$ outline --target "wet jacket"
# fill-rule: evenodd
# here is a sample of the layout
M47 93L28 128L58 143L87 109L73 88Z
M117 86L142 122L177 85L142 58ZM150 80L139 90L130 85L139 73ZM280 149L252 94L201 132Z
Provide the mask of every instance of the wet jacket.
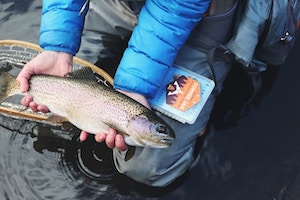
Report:
M128 47L125 51L115 76L115 88L138 93L150 97L154 95L168 69L173 63L179 49L184 43L192 30L201 19L209 4L210 0L183 0L177 1L147 0L145 5L139 15L138 25L135 28L129 42ZM42 19L41 23L40 44L45 50L63 51L75 55L79 48L81 35L84 22L84 14L80 16L78 14L86 0L43 0Z

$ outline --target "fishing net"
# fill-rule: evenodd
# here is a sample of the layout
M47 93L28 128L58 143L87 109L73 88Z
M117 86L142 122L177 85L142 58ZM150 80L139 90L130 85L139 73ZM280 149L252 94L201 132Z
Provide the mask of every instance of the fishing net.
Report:
M0 72L6 71L16 76L20 71L24 65L32 59L38 54L43 51L42 48L35 44L27 42L15 40L0 40ZM48 123L46 120L51 113L32 112L31 109L24 106L20 104L21 96L10 98L0 103L0 114L15 118L19 118ZM84 67L89 67L94 71L96 79L100 82L104 84L108 87L112 87L113 79L110 75L100 68L87 61L81 59L77 57L74 57L73 62L73 72Z

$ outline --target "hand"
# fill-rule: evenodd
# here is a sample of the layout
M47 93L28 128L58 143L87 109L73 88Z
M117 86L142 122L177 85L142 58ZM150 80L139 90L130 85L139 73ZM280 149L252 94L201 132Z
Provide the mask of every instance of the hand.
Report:
M70 54L62 52L48 51L44 51L36 56L36 57L26 64L24 66L17 78L20 85L21 92L24 93L28 90L29 86L28 82L31 76L35 74L47 74L51 75L64 76L69 73L72 69L72 62L73 56ZM35 112L39 111L43 112L47 112L49 111L47 107L43 105L39 105L34 102L32 96L25 96L20 102L25 106L29 106Z
M121 151L124 151L129 148L128 147L124 140L124 137L120 134L114 129L110 128L108 131L108 133L99 133L95 135L95 140L100 143L101 142L105 141L107 146L112 149L112 148L116 147L117 149ZM139 102L145 106L149 108L150 108L150 106L146 98L142 95L135 93L123 91L119 90L119 91L132 98ZM87 139L88 135L88 133L84 131L82 131L80 135L80 139L81 141L85 141Z

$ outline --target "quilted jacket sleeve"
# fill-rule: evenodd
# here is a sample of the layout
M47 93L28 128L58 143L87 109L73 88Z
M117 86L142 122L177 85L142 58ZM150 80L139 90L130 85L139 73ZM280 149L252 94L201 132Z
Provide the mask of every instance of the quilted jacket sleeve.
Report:
M80 10L85 2L85 0L43 0L42 17L41 21L40 34L40 45L43 49L48 50L58 51L65 52L75 55L79 49L82 31L83 29L85 13L79 15Z
M125 51L123 57L116 73L114 87L120 89L137 93L142 94L147 97L153 96L160 85L168 69L173 63L180 48L184 43L188 37L191 31L201 19L204 12L207 10L210 0L148 0L142 10L139 16L138 24L135 28L129 42L128 47Z

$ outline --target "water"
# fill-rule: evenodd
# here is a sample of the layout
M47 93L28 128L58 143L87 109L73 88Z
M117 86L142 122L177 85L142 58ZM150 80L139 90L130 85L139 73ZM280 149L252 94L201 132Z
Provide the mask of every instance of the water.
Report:
M92 164L92 162L78 157L80 147L88 146L77 142L79 130L75 129L71 132L63 131L58 127L22 120L14 119L0 115L0 199L57 199L145 199L224 200L269 200L295 200L300 198L300 153L300 129L298 124L300 116L300 92L298 84L300 71L297 63L300 46L299 40L286 62L277 75L275 69L265 76L265 83L263 96L244 118L229 124L222 124L219 120L222 112L217 110L217 116L214 120L216 127L207 137L200 152L200 157L188 173L168 188L159 189L151 188L136 183L123 176L119 176L109 182L105 182L88 178L82 171L80 163ZM15 39L38 43L38 36L41 7L41 1L35 0L0 0L0 39ZM240 96L240 91L238 87L228 91L225 96L230 99L228 106L239 105L231 97ZM227 104L222 102L221 109Z

